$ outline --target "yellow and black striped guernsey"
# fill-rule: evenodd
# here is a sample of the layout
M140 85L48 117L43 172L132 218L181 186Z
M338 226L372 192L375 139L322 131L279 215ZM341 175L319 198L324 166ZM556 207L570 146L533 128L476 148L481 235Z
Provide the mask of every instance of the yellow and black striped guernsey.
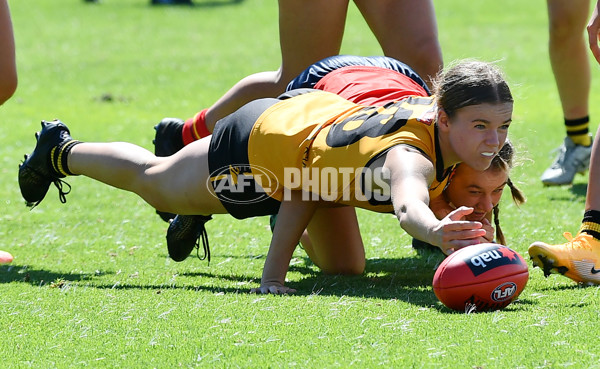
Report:
M269 107L261 114L252 127L248 143L248 159L250 165L269 169L273 181L280 184L291 181L285 171L290 168L305 169L310 173L314 170L329 175L328 183L337 184L337 188L324 188L320 185L309 185L311 191L325 197L335 193L335 203L359 207L379 212L393 212L390 200L381 202L354 196L356 186L362 186L360 168L368 167L370 163L395 145L406 144L415 147L431 159L436 167L436 179L429 189L431 198L438 196L443 191L452 168L446 170L441 162L434 121L435 115L435 102L433 97L412 97L380 107L366 107L352 103L332 93L316 91L284 100ZM280 202L283 198L283 186L267 194ZM307 184L294 182L295 189L306 188ZM346 171L335 170L329 171L325 168L346 168ZM348 182L348 173L352 173Z

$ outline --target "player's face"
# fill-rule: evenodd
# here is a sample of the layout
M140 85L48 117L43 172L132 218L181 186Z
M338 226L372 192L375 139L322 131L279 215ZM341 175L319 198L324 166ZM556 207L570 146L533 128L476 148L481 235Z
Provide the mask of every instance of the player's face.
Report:
M483 104L467 106L457 110L452 118L447 118L449 123L446 127L451 158L457 161L466 163L474 169L482 171L488 168L493 158L499 151L505 142L512 117L513 103L505 103L493 104L485 103Z
M465 206L474 208L474 212L467 216L467 220L474 221L482 221L486 216L499 202L508 179L508 174L505 170L498 169L482 171L477 171L464 164L460 164L451 181L444 193L447 201L451 202L456 207Z

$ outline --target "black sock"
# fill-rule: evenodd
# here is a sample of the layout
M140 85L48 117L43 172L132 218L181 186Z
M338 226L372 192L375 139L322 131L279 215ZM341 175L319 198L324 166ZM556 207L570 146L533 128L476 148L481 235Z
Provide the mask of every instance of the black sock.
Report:
M589 210L584 213L582 224L579 232L581 233L583 232L588 234L595 238L595 239L600 240L600 211L594 210Z
M75 175L69 170L67 162L68 155L72 148L76 145L82 142L75 140L71 140L62 143L56 147L52 149L51 154L51 159L52 167L57 175L61 178L70 175Z
M578 145L587 146L591 146L591 138L589 134L589 116L587 116L577 119L565 119L564 122L566 129L567 136L570 137L573 142Z

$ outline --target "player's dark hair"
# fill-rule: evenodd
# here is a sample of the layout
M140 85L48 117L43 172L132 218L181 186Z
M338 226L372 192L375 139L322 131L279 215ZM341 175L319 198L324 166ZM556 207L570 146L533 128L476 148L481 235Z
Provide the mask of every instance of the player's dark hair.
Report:
M492 161L490 167L486 170L497 171L505 171L508 173L513 166L514 148L512 144L508 139L499 152ZM499 203L493 209L493 215L496 232L496 242L501 244L506 245L506 241L500 226L499 215ZM526 201L524 194L521 190L516 187L508 176L507 183L510 189L514 203L518 206Z
M434 92L436 96L438 106L444 109L448 116L452 117L458 109L468 106L490 103L494 104L501 103L513 102L513 98L509 87L503 76L502 72L493 64L475 60L464 60L444 71L439 73L434 84Z

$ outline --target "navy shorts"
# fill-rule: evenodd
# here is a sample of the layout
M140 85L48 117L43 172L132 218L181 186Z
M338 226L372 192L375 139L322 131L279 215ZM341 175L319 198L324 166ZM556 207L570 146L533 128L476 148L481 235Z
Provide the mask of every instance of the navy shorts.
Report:
M322 78L330 72L337 69L349 66L374 66L389 69L405 75L409 77L418 84L425 89L429 96L431 93L427 85L418 74L407 65L393 58L382 56L375 56L365 57L349 55L336 55L321 60L313 64L302 72L288 84L286 91L301 88L314 88L315 84Z

